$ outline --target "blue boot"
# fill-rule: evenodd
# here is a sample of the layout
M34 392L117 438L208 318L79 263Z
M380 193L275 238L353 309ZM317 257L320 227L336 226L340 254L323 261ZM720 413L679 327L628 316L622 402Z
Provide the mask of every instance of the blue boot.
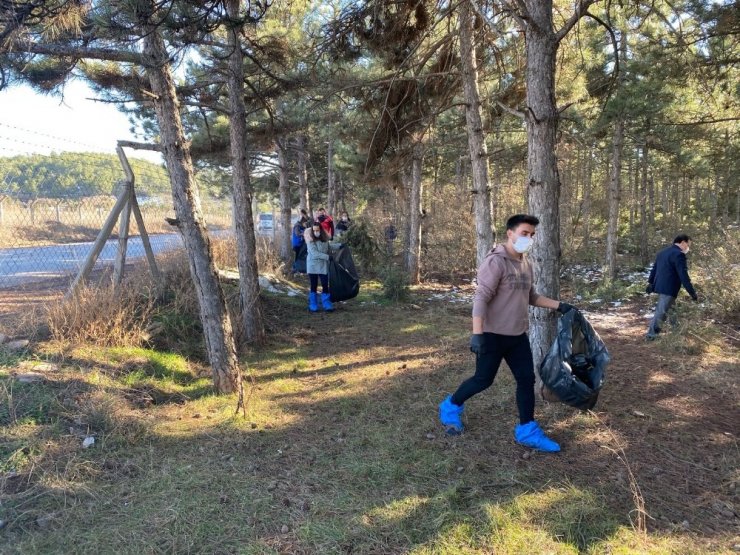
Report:
M452 397L450 394L444 401L439 404L439 417L440 421L445 428L446 433L449 435L458 435L462 433L464 429L461 418L465 407L456 405L452 401Z
M323 309L327 312L333 312L334 310L333 304L331 303L330 298L330 294L328 293L323 293L321 294L321 298Z
M310 312L317 312L318 310L318 293L316 292L310 292L308 298L308 308Z
M516 442L527 447L546 452L560 452L560 446L554 441L547 437L536 421L532 421L525 424L520 424L516 426L514 435Z

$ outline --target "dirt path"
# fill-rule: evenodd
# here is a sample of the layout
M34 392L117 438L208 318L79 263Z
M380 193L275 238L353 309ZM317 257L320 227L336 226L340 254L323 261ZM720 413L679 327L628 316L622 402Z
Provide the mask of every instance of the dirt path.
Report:
M738 454L737 432L740 428L740 420L737 372L738 353L730 344L725 351L714 348L697 336L667 337L653 343L644 342L647 320L642 318L634 304L619 310L589 315L589 319L605 341L612 356L607 385L596 408L599 416L625 447L626 458L643 495L653 526L671 528L677 523L684 527L710 534L738 530L736 481ZM611 469L611 480L628 481L627 465L599 461L596 469ZM609 441L608 432L598 432L598 440ZM610 479L607 471L603 479Z

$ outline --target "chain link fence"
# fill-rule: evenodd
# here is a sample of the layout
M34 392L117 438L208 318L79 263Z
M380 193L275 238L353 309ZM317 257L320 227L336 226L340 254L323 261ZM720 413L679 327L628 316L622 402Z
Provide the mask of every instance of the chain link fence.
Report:
M45 279L74 276L82 266L125 184L125 175L117 154L67 152L59 154L25 154L29 142L0 140L0 289L17 288ZM165 217L175 217L167 172L161 165L134 158L130 160L135 179L135 190L147 232L155 255L181 246L181 239L176 229L167 223ZM209 231L224 232L232 229L232 210L230 200L213 196L201 191L201 204ZM119 221L99 255L95 268L101 269L112 264L118 253ZM145 255L136 222L132 216L126 253L126 260L133 261Z

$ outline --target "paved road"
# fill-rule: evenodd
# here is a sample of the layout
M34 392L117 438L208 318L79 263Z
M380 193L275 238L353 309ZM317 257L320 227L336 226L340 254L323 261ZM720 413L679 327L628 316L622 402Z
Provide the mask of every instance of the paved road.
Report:
M0 288L14 287L35 281L74 274L80 269L94 242L85 242L63 245L55 245L40 247L28 247L0 249ZM149 237L155 254L173 250L182 246L180 234L154 234ZM95 264L97 269L114 263L118 245L118 239L108 240ZM128 239L127 260L144 257L145 253L139 236Z

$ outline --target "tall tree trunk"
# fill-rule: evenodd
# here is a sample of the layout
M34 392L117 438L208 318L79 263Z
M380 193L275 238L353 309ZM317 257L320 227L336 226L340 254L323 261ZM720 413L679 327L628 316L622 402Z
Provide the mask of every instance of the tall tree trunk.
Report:
M230 52L228 62L228 86L230 117L230 150L232 166L232 191L234 208L238 271L240 276L239 287L241 322L244 341L251 343L261 343L264 339L264 326L260 300L260 293L252 203L252 190L249 172L246 108L244 100L244 81L243 58L238 26L227 29ZM228 0L227 8L231 21L239 21L239 0Z
M416 143L413 148L411 173L409 181L409 223L408 246L406 253L406 270L410 284L418 284L420 280L421 232L423 185L422 180L422 167L424 146L420 143Z
M558 44L553 30L552 17L552 0L525 0L529 19L526 32L526 84L528 156L527 162L528 174L527 186L529 212L539 218L540 222L531 255L535 265L534 288L541 294L558 300L560 292L560 261L559 210L560 182L555 149L558 124L558 114L555 97L555 63ZM554 311L548 309L530 308L530 340L536 369L544 357L551 344L555 334L556 320Z
M594 155L594 150L592 145L588 146L587 153L588 158L586 166L586 174L583 187L583 209L582 213L583 225L583 240L584 246L588 249L590 238L590 226L591 204L591 200L593 177Z
M239 390L241 386L232 327L219 281L203 216L197 188L194 181L192 163L180 116L180 110L165 44L158 29L146 22L142 47L148 62L147 74L150 83L165 161L169 172L174 204L188 258L191 275L198 299L206 349L211 366L214 386L217 391L224 393Z
M334 153L334 145L331 139L328 144L327 155L327 204L326 209L329 215L336 219L336 188L334 167L333 163Z
M634 190L634 182L632 170L633 166L633 150L631 147L628 151L627 162L627 166L628 184L627 189L629 197L628 201L629 203L629 227L631 233L634 230L636 205L636 196Z
M667 223L670 215L669 196L668 194L669 190L669 185L670 181L669 177L670 173L669 172L663 174L661 189L661 196L663 217L663 221Z
M718 197L721 193L721 186L718 168L714 168L714 177L713 188L712 186L712 182L709 183L710 199L710 213L709 232L710 236L714 236L716 234L718 223Z
M488 155L483 128L478 82L477 62L473 40L473 17L468 0L462 0L459 8L460 30L460 45L462 68L462 81L465 106L466 126L473 181L474 205L476 237L477 264L481 264L493 245L492 207L488 178Z
M278 187L280 206L280 230L281 228L279 255L286 268L290 268L292 257L292 242L291 237L292 233L291 216L291 198L288 168L287 147L287 140L279 138L276 142L276 148L278 156L279 174L279 187Z
M648 200L649 204L648 217L648 221L651 229L654 229L655 225L655 193L654 178L654 174L648 167L649 175L647 186L648 188Z
M617 273L617 254L620 201L622 156L624 137L624 117L620 114L615 121L612 144L612 156L611 173L608 192L608 220L606 244L606 276L611 280L615 280Z
M297 160L299 191L299 208L306 210L307 214L311 215L311 211L308 184L307 161L307 139L305 135L299 135L297 138Z
M647 205L648 158L648 147L646 141L642 146L640 188L640 246L641 260L642 264L647 265L649 261L648 226Z

